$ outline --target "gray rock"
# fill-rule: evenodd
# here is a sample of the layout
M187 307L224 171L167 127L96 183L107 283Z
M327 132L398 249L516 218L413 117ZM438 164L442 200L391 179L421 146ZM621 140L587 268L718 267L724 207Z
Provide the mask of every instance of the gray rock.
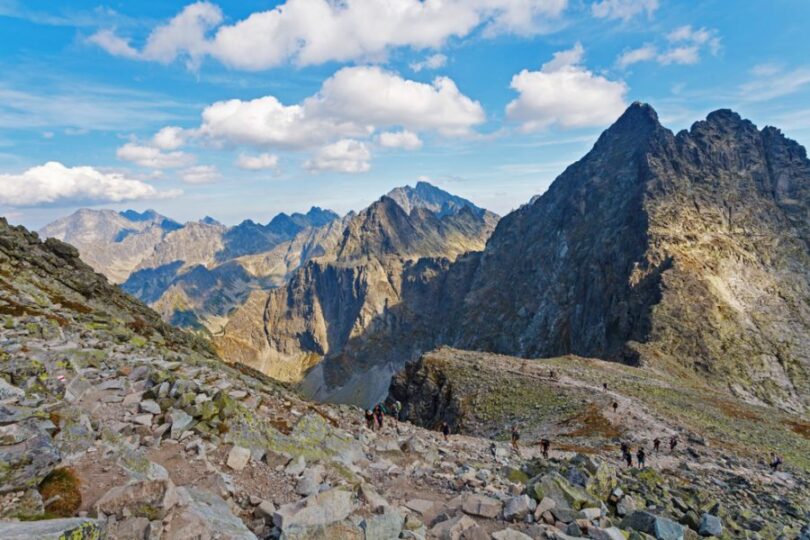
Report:
M492 519L500 515L503 505L499 500L479 494L473 494L465 497L462 505L462 509L466 514Z
M633 512L637 508L637 504L634 498L630 495L626 495L620 499L616 506L616 511L617 515L622 516L628 515Z
M216 495L209 492L191 488L178 488L179 495L187 504L179 508L175 513L164 536L165 540L185 540L193 538L232 540L256 540L256 536L250 531L238 517L233 514L225 501Z
M718 517L708 513L704 513L701 517L698 531L701 536L720 536L723 531L723 527L721 519Z
M261 518L267 521L272 521L274 515L276 511L276 507L272 501L266 500L262 500L254 510L254 516Z
M303 473L306 467L306 461L303 456L299 456L294 459L286 466L285 470L285 474L296 477Z
M94 505L95 511L107 515L115 515L120 519L127 516L144 517L150 520L155 519L163 519L178 502L178 495L177 490L171 480L164 479L162 480L148 480L140 481L121 486L116 486L107 491Z
M68 519L59 519L24 522L0 522L0 537L4 540L62 540L66 539L75 540L96 540L103 537L106 529L104 523L98 520L83 518L70 518Z
M180 409L171 409L169 412L169 417L171 424L171 437L175 439L179 438L182 433L188 429L194 421L193 417L188 414L184 411Z
M658 540L683 540L684 536L684 530L683 526L668 519L643 511L637 510L625 517L619 526L624 529L630 528L653 536Z
M153 414L142 414L134 417L133 421L137 424L149 427L151 427L153 418Z
M434 502L429 500L423 499L411 499L405 503L405 507L423 516L428 513L434 508L435 504Z
M477 526L475 521L466 515L462 514L453 518L445 520L433 526L430 530L430 538L435 538L439 540L459 540L465 532Z
M355 508L353 497L350 492L338 489L333 489L308 497L300 501L284 505L276 510L273 520L275 525L283 531L293 526L308 527L317 527L344 520Z
M619 528L615 527L606 528L590 527L588 530L588 538L595 540L625 540L625 536Z
M400 533L403 529L404 519L400 512L390 507L386 507L383 513L370 516L363 521L360 526L365 532L366 539L392 540L399 538Z
M34 487L48 474L54 469L61 459L61 455L58 449L54 446L51 436L46 433L41 433L13 445L0 446L0 493Z
M12 385L0 376L0 401L20 399L24 397L25 393L22 389Z
M142 412L148 413L156 415L161 414L161 409L157 402L153 400L144 400L139 403L139 410Z
M504 507L503 512L504 519L511 521L521 521L536 508L536 504L533 499L526 495L521 495L519 496L508 499Z
M531 540L531 537L519 531L509 528L492 533L492 538L495 540Z

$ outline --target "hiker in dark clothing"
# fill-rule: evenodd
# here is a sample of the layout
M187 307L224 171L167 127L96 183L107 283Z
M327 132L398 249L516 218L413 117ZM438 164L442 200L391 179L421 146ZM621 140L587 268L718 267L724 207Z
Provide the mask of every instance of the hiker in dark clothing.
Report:
M623 456L629 452L629 448L627 444L628 443L622 442L620 448L622 455Z
M607 391L608 390L608 386L607 383L603 383L603 391Z
M636 455L638 463L638 466L642 468L645 467L645 462L646 454L643 448L644 447L639 447L639 448Z
M450 433L450 427L448 423L446 422L442 422L440 429L445 441L447 441Z
M661 442L659 438L655 438L653 441L654 451L656 454L657 455L659 451L660 443Z
M550 441L546 438L543 438L541 441L542 454L544 458L544 459L548 459L548 454L550 445Z
M670 452L673 453L678 443L678 440L677 436L671 436L669 444L670 448Z
M772 472L776 473L777 472L779 467L782 463L782 458L776 454L772 454L772 457L770 465L772 470Z
M513 425L511 429L511 441L512 447L515 452L518 456L522 456L521 455L518 444L520 437L519 431L518 430L517 425Z
M618 403L614 401L612 404L612 408L613 408L615 414L617 412L618 404Z
M375 420L373 412L370 410L366 410L365 413L365 417L366 425L368 429L374 430L375 426Z
M383 429L384 415L381 407L379 404L375 406L374 411L374 417L376 420L379 429Z
M628 467L632 467L632 454L629 450L626 450L624 454L624 458L626 462Z

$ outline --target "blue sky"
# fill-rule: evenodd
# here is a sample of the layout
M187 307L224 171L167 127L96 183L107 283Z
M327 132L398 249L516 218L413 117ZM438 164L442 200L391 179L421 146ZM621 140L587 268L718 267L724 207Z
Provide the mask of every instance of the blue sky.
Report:
M684 129L716 108L732 108L761 127L774 124L805 146L810 140L809 2L798 0L751 1L589 0L347 0L339 4L322 0L250 1L207 3L0 0L0 215L35 228L81 207L154 209L181 221L211 215L230 225L248 217L263 223L279 212L303 211L315 204L342 212L363 207L391 188L423 178L503 215L543 191L564 168L587 152L597 137L633 100L650 102L670 129Z

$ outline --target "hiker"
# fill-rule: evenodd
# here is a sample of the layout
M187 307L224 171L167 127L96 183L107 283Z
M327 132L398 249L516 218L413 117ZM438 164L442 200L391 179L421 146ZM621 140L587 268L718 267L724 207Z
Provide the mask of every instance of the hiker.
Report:
M643 448L644 447L639 447L639 448L636 455L638 463L639 468L644 468L645 466L645 462L646 454Z
M544 458L544 459L548 459L548 454L550 445L550 441L546 438L543 438L541 441L542 454Z
M771 454L772 456L772 460L770 464L771 468L774 473L778 472L778 468L782 463L782 458L779 456L775 454Z
M383 414L381 406L379 404L375 406L374 411L374 417L376 420L379 429L383 429Z
M656 437L653 441L654 451L656 454L657 455L659 451L660 445L660 439Z
M615 414L617 412L618 404L618 403L614 401L612 404L612 408L613 408Z
M397 423L400 419L400 414L402 409L402 405L400 401L396 400L393 406L393 415Z
M607 392L606 391L608 390L608 386L607 383L603 383L603 391Z
M374 426L375 420L373 412L371 410L367 409L365 412L365 416L366 426L369 429L374 430Z
M448 437L450 433L450 428L449 424L445 421L446 422L442 422L440 429L445 441L448 441Z
M627 448L624 454L624 458L626 462L628 467L632 467L632 453Z
M520 437L519 431L518 430L517 425L513 425L511 429L511 441L512 447L515 452L518 456L522 456L521 455L518 444Z
M678 441L678 440L677 436L673 435L670 439L669 445L670 447L670 453L673 453L677 445Z

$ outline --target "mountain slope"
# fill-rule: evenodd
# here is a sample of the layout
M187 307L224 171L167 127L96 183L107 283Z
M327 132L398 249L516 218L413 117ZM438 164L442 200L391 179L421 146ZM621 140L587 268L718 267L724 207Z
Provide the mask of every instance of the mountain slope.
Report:
M110 210L97 210L81 209L71 215L53 222L39 231L41 236L48 238L52 237L77 247L86 262L99 272L104 274L112 281L118 283L123 282L142 260L145 254L150 253L168 233L181 227L181 225L151 210L141 213L130 210L121 213Z
M529 356L550 356L570 353L593 356L715 377L735 392L750 399L800 411L810 405L810 281L807 270L810 266L810 166L803 148L771 127L761 131L731 111L720 110L675 136L660 125L651 107L635 103L599 140L589 154L566 170L540 199L503 219L489 242L466 300L457 344L464 347Z
M434 264L446 264L464 253L482 249L496 219L490 214L467 205L441 217L424 207L414 206L409 214L391 198L385 196L348 221L342 237L333 250L311 261L292 274L287 285L269 293L264 301L257 295L232 317L222 336L216 336L215 345L224 357L240 361L281 380L300 380L306 371L325 359L340 358L345 348L358 346L354 341L370 330L369 326L400 303L402 292L410 287L409 276L423 258L443 259ZM385 368L388 377L401 359L390 358L391 365Z

